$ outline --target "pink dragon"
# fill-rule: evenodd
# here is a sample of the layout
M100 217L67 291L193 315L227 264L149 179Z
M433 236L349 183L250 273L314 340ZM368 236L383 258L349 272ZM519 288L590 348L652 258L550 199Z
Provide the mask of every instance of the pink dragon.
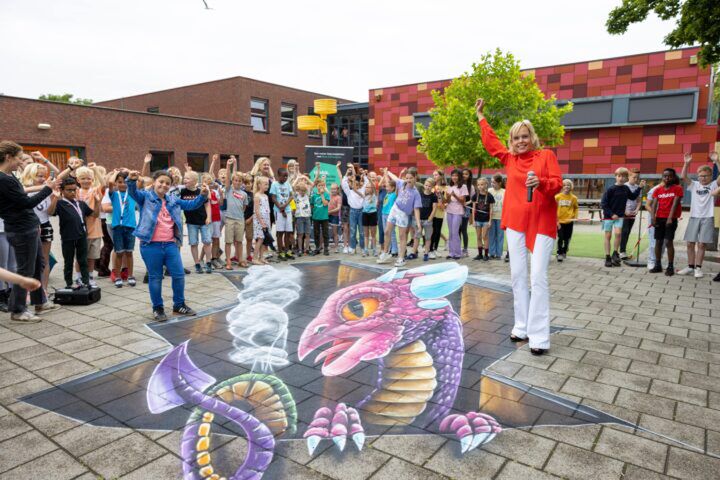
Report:
M364 361L376 360L379 368L377 384L372 392L353 408L341 403L333 409L326 407L319 408L304 435L311 456L321 440L330 439L343 451L348 436L360 450L366 440L362 422L378 425L410 425L433 426L438 432L454 434L459 440L464 453L492 440L502 429L493 417L478 412L450 413L459 388L464 352L461 321L446 297L463 286L467 278L467 267L452 263L443 263L399 272L395 268L378 278L339 290L330 296L315 319L305 329L298 345L298 354L301 361L319 347L332 344L314 358L316 363L323 361L322 373L327 376L336 376L349 371Z

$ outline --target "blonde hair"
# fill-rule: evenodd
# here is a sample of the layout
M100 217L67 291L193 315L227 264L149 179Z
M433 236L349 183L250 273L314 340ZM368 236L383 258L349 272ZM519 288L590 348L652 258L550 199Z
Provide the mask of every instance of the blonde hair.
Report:
M237 180L241 182L241 183L244 182L245 178L245 175L241 172L237 171L233 173L231 177L231 181Z
M193 171L188 171L184 173L184 178L188 178L195 181L196 182L198 182L200 178L197 172Z
M699 167L698 166L697 173L704 172L712 174L712 168L707 165L703 165Z
M79 179L83 177L89 177L91 180L93 185L91 186L95 187L95 172L91 169L87 167L83 166L76 169L76 178Z
M483 184L484 182L487 188L489 185L488 179L484 177L478 177L476 183L477 186L479 186L482 181Z
M630 173L628 169L624 167L620 167L616 169L614 173L615 176L622 176L626 178L628 178Z
M94 174L93 187L97 188L104 187L106 184L105 179L107 172L105 167L98 165L93 166L95 167L90 167Z
M568 179L564 179L562 183L564 184L562 185L569 185L570 187L570 191L573 191L574 187L572 180Z
M171 179L173 185L176 185L182 182L183 177L179 168L172 166L167 169L167 172Z
M251 171L250 172L251 175L255 176L262 175L262 164L267 161L270 165L270 170L272 171L270 160L268 157L259 157L256 161Z
M211 183L214 181L214 177L209 173L203 173L200 177L201 181L204 185L206 183Z
M519 121L512 125L509 131L508 147L512 154L514 151L512 145L512 140L514 136L518 134L521 128L524 127L528 130L532 144L535 149L540 149L540 141L531 122L525 118L525 120Z
M26 166L23 171L21 175L20 180L23 186L28 187L35 185L35 181L38 175L38 171L43 168L46 172L47 177L48 168L45 166L38 163L33 163Z
M261 193L265 193L260 190L260 185L264 183L269 183L269 182L268 178L260 175L259 175L254 178L253 191L254 194Z

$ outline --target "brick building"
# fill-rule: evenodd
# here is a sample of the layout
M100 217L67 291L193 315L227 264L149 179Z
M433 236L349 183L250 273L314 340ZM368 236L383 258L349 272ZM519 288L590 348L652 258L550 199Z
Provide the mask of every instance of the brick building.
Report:
M101 102L88 106L0 96L0 137L17 141L28 150L39 150L61 167L70 155L79 155L90 162L97 162L109 168L124 166L139 168L147 151L153 152L153 170L189 162L195 170L206 170L212 153L220 153L224 161L230 154L239 157L241 169L248 170L259 156L269 156L275 168L291 159L304 159L304 146L321 144L321 137L315 132L301 132L297 130L297 116L312 112L313 100L329 96L241 77L226 79Z
M693 152L693 169L705 161L718 140L717 118L708 118L711 95L711 69L698 66L696 48L685 49L538 68L524 72L534 74L539 87L548 96L555 94L560 101L573 101L575 110L564 118L566 132L563 145L555 148L564 176L576 179L577 191L585 196L597 196L606 178L619 166L638 168L645 174L658 174L664 168L682 166L682 152ZM424 154L417 151L418 140L414 124L431 121L427 112L433 107L432 90L443 90L451 79L422 83L373 89L369 93L369 163L375 168L417 166L422 174L429 174L434 167Z

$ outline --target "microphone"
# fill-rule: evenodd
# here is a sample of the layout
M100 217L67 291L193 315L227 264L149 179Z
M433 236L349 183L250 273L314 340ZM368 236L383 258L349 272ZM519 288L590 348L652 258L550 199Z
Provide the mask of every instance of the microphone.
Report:
M528 203L532 202L533 198L533 193L534 187L528 187L527 190L527 199ZM536 176L534 171L530 170L527 174L528 179Z

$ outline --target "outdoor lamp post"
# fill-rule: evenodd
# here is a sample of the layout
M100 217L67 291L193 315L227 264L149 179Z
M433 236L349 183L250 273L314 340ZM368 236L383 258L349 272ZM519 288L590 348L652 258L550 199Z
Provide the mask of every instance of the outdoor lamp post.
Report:
M327 146L327 134L328 130L327 125L327 116L337 113L337 101L334 99L316 99L314 102L314 111L316 115L303 115L298 117L298 130L305 131L320 130L321 134L322 134L323 146Z

